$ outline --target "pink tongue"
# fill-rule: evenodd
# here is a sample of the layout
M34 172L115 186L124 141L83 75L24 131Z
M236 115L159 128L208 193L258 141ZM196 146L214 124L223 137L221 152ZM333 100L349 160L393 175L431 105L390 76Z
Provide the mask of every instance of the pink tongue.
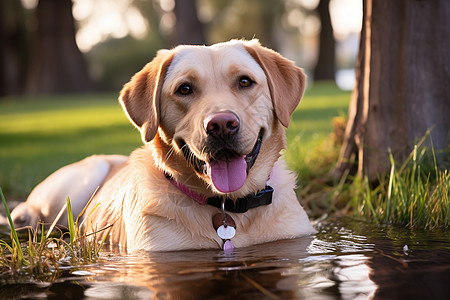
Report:
M211 179L213 184L217 190L223 193L228 193L236 191L242 187L246 179L246 171L247 165L245 161L244 157L242 157L229 161L215 161L210 163L211 173L210 172Z

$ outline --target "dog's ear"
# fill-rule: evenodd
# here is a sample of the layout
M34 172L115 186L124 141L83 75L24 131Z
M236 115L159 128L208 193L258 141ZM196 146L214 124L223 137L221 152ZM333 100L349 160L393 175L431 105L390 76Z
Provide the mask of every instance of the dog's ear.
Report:
M125 84L119 96L119 100L130 121L140 130L143 142L148 143L155 137L160 121L160 103L161 91L167 70L174 56L174 52L169 50L160 50L152 61L145 66L142 70L135 74L129 82Z
M283 126L288 127L291 115L294 111L302 98L305 89L306 81L306 77L301 68L297 67L293 62L283 57L278 53L261 45L256 39L251 41L244 42L244 46L249 53L263 69L267 78L268 83L276 115Z

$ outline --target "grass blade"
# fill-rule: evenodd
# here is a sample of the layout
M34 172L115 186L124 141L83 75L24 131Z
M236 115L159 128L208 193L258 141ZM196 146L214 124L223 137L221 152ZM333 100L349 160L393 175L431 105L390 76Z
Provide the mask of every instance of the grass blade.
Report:
M24 262L24 258L21 246L19 241L18 236L13 223L8 206L2 190L0 186L0 193L2 200L10 226L11 230L11 235L13 243L16 245L18 258L20 262Z
M110 225L110 227L105 230L107 230L103 237L98 249L95 254L97 257L98 255L98 254L101 250L102 249L107 237L108 237L108 236L113 225L114 224Z
M62 207L57 216L54 220L47 233L46 238L48 238L56 225L58 221L61 217L65 210L67 206L67 201L66 204Z
M389 178L388 188L387 193L387 197L386 212L385 221L386 221L390 220L391 214L391 201L393 184L395 173L395 162L393 156L391 152L389 152L389 156L391 164L391 168Z
M67 205L68 217L68 221L70 240L70 244L72 248L74 247L73 243L75 238L75 230L74 226L73 213L71 208L70 199L71 198L67 197Z
M89 200L86 205L85 205L83 209L77 217L75 224L77 228L79 228L81 227L81 224L80 227L78 225L79 220L80 218L85 212L87 208L91 202L93 198L97 192L100 187L98 185L97 187L91 196Z

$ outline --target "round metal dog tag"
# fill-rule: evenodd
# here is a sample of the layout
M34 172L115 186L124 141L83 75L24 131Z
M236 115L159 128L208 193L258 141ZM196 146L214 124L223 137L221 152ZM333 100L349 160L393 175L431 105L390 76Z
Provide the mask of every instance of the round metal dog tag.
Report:
M235 228L231 226L227 226L221 225L221 226L217 228L217 233L220 238L224 240L228 240L234 237L236 233L236 232Z

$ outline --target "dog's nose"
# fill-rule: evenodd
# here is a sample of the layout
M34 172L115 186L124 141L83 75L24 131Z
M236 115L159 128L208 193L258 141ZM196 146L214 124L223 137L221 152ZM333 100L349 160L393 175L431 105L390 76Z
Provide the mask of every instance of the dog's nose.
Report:
M213 136L228 136L233 135L238 132L240 125L239 119L235 113L229 112L220 112L212 115L207 119L205 120L204 125L207 134Z

